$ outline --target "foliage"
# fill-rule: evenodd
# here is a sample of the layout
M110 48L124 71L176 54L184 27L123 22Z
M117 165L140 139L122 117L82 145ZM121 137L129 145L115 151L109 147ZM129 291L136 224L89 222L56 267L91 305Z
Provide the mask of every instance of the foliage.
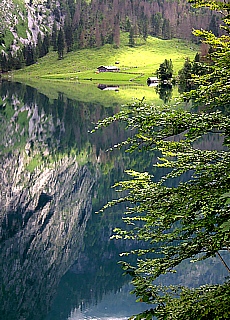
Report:
M204 63L200 61L200 55L198 52L192 62L188 57L185 60L183 67L178 73L178 78L179 92L188 92L198 87L194 83L194 76L197 76L197 78L207 73L207 69Z
M173 74L173 66L172 61L170 58L169 60L165 59L163 63L160 64L159 69L157 69L157 76L162 82L167 81L171 79Z
M129 180L114 184L118 191L127 191L126 195L107 203L101 211L122 202L127 204L124 220L129 227L124 230L117 227L114 231L114 238L134 239L146 243L145 248L130 251L121 255L137 254L136 266L122 260L122 266L126 273L131 276L134 287L133 293L142 301L150 305L150 308L143 313L132 317L132 319L150 319L154 316L160 319L229 319L229 296L230 284L227 280L223 285L206 286L194 289L173 286L165 287L156 286L154 282L159 276L168 273L176 272L176 267L183 261L189 259L195 263L213 256L218 256L226 268L230 273L230 268L223 259L222 251L230 252L230 156L229 149L230 145L229 86L229 63L230 51L228 34L223 35L218 38L211 32L202 31L195 31L196 35L202 36L205 42L214 48L211 58L211 63L205 64L206 72L198 77L193 77L198 89L191 91L185 95L185 99L193 99L200 104L213 107L213 110L205 108L197 113L185 111L179 108L159 107L148 105L141 101L129 105L130 108L98 123L97 129L116 121L126 122L127 128L132 129L133 135L124 142L119 143L116 147L128 146L130 152L137 149L147 152L159 151L161 155L155 165L162 173L160 178L154 177L148 172L136 172L128 169ZM223 146L221 150L204 149L199 146L199 139L210 133L223 136ZM229 8L229 4L215 1L192 1L197 4L211 6L217 9ZM226 14L224 21L226 26L230 25L230 21ZM172 181L175 181L174 187L170 186ZM228 32L228 27L224 28Z

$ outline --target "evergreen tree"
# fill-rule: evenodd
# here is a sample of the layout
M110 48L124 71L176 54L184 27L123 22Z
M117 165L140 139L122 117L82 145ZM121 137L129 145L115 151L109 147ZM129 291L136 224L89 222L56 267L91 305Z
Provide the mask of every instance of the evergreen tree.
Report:
M25 46L24 45L23 52L23 53L26 65L27 66L34 64L37 60L36 53L36 48L32 45L31 41L30 43Z
M50 41L50 37L47 31L46 34L45 34L43 39L42 46L43 55L44 55L48 54L49 50Z
M151 19L153 32L153 36L161 37L162 35L163 20L162 15L161 13L157 13L153 14Z
M119 21L119 17L117 16L114 22L114 29L113 33L114 35L113 40L114 38L114 43L118 49L119 45L120 47L120 28Z
M182 69L178 71L179 85L179 92L181 92L190 91L192 87L191 80L192 82L192 63L191 63L189 58L186 58Z
M166 40L170 39L172 38L171 34L172 36L171 30L170 23L168 19L164 19L163 21L162 32L162 38Z
M133 47L135 44L134 33L134 29L131 25L129 33L129 46Z
M68 16L66 16L64 27L65 40L67 49L67 52L69 52L73 50L73 29L70 17Z
M23 68L25 65L25 61L23 55L23 53L21 49L17 50L15 62L15 68L16 70L19 69Z
M217 19L216 15L212 15L212 16L209 26L209 30L213 32L215 35L215 36L219 36L219 28L217 23Z
M125 30L126 32L130 32L131 26L132 28L131 22L129 17L126 17L125 24Z
M75 0L67 0L68 7L71 19L73 19L75 11Z
M148 21L147 16L145 16L143 21L142 24L142 35L145 41L147 39L148 35Z
M8 72L9 71L14 69L14 63L15 65L14 57L11 51L8 53L7 60L8 68Z
M8 63L6 55L3 51L1 54L1 71L3 72L7 72L8 70Z
M37 43L36 47L37 51L37 54L39 58L43 57L45 54L44 55L42 40L41 33L39 32L37 36Z
M52 30L51 41L51 45L53 46L53 50L56 51L57 51L57 37L58 33L56 21L55 20L53 26Z
M58 33L57 45L58 57L59 59L63 59L64 51L65 46L64 33L62 28L61 27Z

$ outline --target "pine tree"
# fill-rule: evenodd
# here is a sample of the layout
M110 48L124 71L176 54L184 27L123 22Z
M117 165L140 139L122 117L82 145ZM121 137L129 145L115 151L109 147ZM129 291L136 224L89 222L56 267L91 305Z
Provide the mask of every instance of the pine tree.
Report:
M215 35L216 36L218 37L219 35L219 28L217 23L217 19L216 15L212 15L212 16L209 26L209 30L213 32Z
M135 45L134 34L134 29L131 25L129 35L129 46L133 47Z
M44 56L42 41L41 33L39 32L37 36L37 46L36 44L37 54L39 58L40 58Z
M113 30L114 36L114 43L118 49L119 45L120 47L120 28L119 21L119 17L116 17L114 24L114 32Z
M153 36L161 37L162 35L163 20L162 15L161 13L155 13L157 14L153 14L151 19L153 32Z
M26 67L27 66L31 65L35 63L37 59L36 58L36 50L32 44L31 42L25 46L23 50L24 58L26 63Z
M7 72L8 70L8 63L7 58L4 52L2 52L1 57L1 71L3 72Z
M71 19L73 19L75 12L75 0L67 0L68 7Z
M67 52L69 52L73 50L73 30L71 20L69 16L67 15L66 19L65 20L64 29L65 39L67 50Z
M62 28L61 27L58 33L57 45L58 57L59 59L63 59L64 51L65 46L64 33Z
M191 85L192 71L192 63L191 63L189 58L186 58L182 69L178 71L179 85L179 92L183 92L190 91L192 87Z
M162 29L162 38L166 40L170 39L172 38L171 34L171 30L169 21L168 19L164 19Z
M51 45L53 46L53 50L56 51L57 51L57 37L58 33L56 21L55 20L53 26L52 30L51 41Z
M144 40L146 40L148 36L148 20L146 15L143 21L142 28L142 33Z
M19 69L23 68L25 65L25 61L23 55L23 53L21 49L19 49L16 54L15 64L15 68L16 70Z
M50 40L48 32L47 32L44 37L43 39L42 46L44 55L46 55L49 51Z

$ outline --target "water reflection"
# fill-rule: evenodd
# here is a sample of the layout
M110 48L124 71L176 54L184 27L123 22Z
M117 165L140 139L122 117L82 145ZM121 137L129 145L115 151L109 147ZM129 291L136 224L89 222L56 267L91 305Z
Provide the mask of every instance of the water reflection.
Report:
M89 135L88 131L94 122L113 113L114 109L67 99L60 93L57 100L51 101L32 88L16 83L2 82L1 87L1 112L0 168L1 180L0 251L1 270L0 275L1 285L0 298L1 304L0 317L5 320L26 319L44 319L49 310L60 281L72 265L71 275L81 274L76 285L76 293L64 314L66 319L74 308L84 300L89 304L99 302L107 292L118 292L127 280L121 276L121 270L117 265L118 253L122 251L122 245L110 242L109 237L115 225L111 217L106 223L102 218L92 219L92 202L95 209L112 197L109 187L123 170L125 159L118 154L112 156L104 151L116 142L125 138L126 132L116 124L105 133L100 132L96 135ZM54 319L63 319L61 310ZM105 174L106 178L100 183ZM66 308L61 304L61 308Z
M110 90L115 91L119 91L119 86L117 85L110 85L102 84L98 84L97 88L98 86L98 90L99 89L103 91L112 91Z
M128 319L130 315L130 306L133 306L133 307L132 310L133 313L137 313L141 311L139 304L133 305L133 300L129 293L131 289L131 285L124 285L119 291L115 293L111 292L104 297L101 301L87 308L83 305L78 308L73 309L67 320L86 320L90 319L105 320L103 319L110 320L121 320Z
M157 86L156 87L156 91L159 95L160 99L163 100L164 103L167 104L172 100L173 90L173 86L171 84L167 84L161 83Z
M124 140L127 134L123 127L116 124L94 135L89 135L88 131L94 122L118 111L118 107L106 108L93 102L86 103L65 98L61 92L56 100L50 100L35 89L18 83L2 82L0 86L0 177L1 181L0 190L0 279L1 283L0 298L0 320L26 320L125 319L131 314L139 312L146 307L135 303L135 297L129 295L128 278L123 277L121 269L117 264L120 252L129 250L135 243L109 240L113 228L122 224L120 217L124 208L116 208L116 211L97 216L92 214L114 196L111 185L122 178L124 168L132 168L143 171L152 169L152 164L156 159L156 155L134 156L119 152L107 153L106 149L119 141ZM183 271L187 274L191 271L190 284L194 275L200 281L203 266L196 273L185 264L182 269L179 281L184 282ZM217 140L216 135L202 143L206 148ZM156 179L162 172L154 171ZM217 281L217 272L215 277L209 281Z

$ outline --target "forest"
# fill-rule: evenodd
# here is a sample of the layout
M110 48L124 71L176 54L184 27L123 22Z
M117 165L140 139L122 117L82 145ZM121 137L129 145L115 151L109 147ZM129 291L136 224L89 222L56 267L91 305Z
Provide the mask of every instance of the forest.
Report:
M0 27L0 47L2 47L2 52L0 57L1 71L6 72L10 70L18 69L32 64L45 55L51 50L58 51L58 59L62 59L64 52L69 52L81 48L101 47L106 44L111 44L115 47L119 47L120 41L120 33L125 32L129 33L129 46L135 46L137 38L147 39L149 35L163 39L179 38L199 42L199 41L191 32L193 28L204 28L213 32L218 36L221 31L219 28L220 17L219 13L212 13L203 7L196 11L186 0L176 1L125 0L95 0L91 1L79 0L62 0L59 2L55 0L47 0L42 4L37 1L31 0L21 12L20 18L16 16L16 12L11 19L6 19L3 8L0 6L0 16L2 20ZM23 28L27 28L27 17L30 12L33 23L29 33L34 36L22 41L22 37L16 39L17 32ZM11 30L15 38L9 41L9 30ZM12 10L18 8L12 2Z

